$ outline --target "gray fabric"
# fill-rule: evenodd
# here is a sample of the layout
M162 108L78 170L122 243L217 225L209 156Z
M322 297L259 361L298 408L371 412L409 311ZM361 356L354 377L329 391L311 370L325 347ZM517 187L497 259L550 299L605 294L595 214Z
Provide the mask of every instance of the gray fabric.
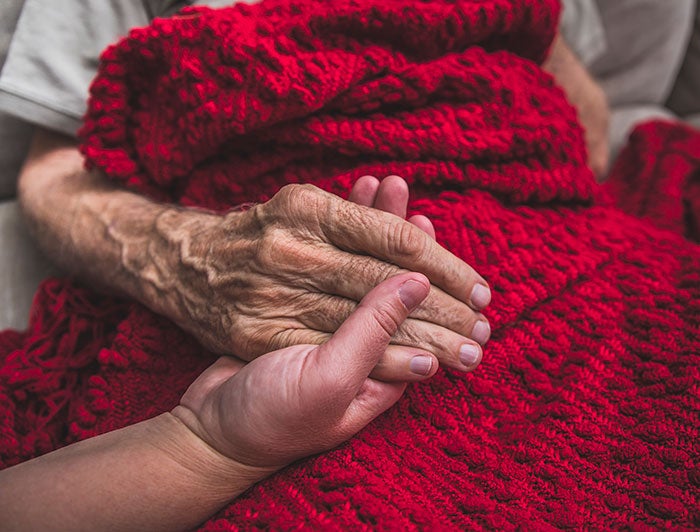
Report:
M67 1L26 0L23 7L0 79L0 110L25 120L72 136L76 133L85 110L89 85L95 73L100 52L128 31L130 27L147 25L153 14L163 10L164 0L127 0L107 2L103 0Z
M693 34L680 72L672 93L667 103L668 107L681 116L700 113L700 7L696 6Z
M31 127L12 117L0 112L0 201L14 196L16 192L16 176L27 148L32 131ZM11 39L14 32L15 26L21 12L22 0L0 0L0 70L4 63Z
M696 0L562 0L564 10L560 27L565 40L599 82L605 92L611 107L610 134L611 161L615 159L636 125L654 119L679 120L677 116L664 105L677 77L687 76L682 95L683 113L693 111L700 113L700 13L695 23L695 32L682 74L678 76L692 32ZM678 87L673 95L681 101ZM673 109L681 111L681 102Z
M0 278L2 282L0 289L0 331L8 328L23 329L27 327L29 311L33 296L39 284L44 278L58 273L41 254L33 243L27 232L16 201L0 202L0 241L2 245L2 253L0 257Z
M607 49L603 56L591 64L590 71L600 82L612 107L634 104L663 104L669 95L678 73L691 35L695 0L596 0L605 29Z
M181 0L124 0L116 1L94 0L25 0L9 50L5 66L0 74L0 110L29 122L73 136L79 127L86 107L89 86L97 70L99 55L104 48L127 34L130 28L147 25L154 16L167 16L193 2ZM199 3L215 6L230 5L230 0L212 0Z
M185 4L171 0L128 0L116 1L92 0L79 2L63 0L27 0L22 10L22 0L0 0L0 63L5 63L0 78L0 199L6 199L15 195L16 179L33 131L32 123L71 135L75 133L84 110L89 84L95 73L99 52L133 26L145 25L155 16L164 16ZM32 298L40 281L54 272L46 259L39 253L28 234L15 201L3 201L0 205L0 242L3 250L0 258L0 329L26 327Z
M605 53L607 46L605 32L595 0L562 0L562 15L560 23L561 34L568 45L586 67L591 64Z
M684 121L690 125L698 129L700 129L700 113L696 114L690 115L684 117Z
M0 113L0 201L13 198L16 194L16 183L19 170L27 152L34 126L3 113Z
M20 14L23 0L0 0L0 69L2 69L17 21Z

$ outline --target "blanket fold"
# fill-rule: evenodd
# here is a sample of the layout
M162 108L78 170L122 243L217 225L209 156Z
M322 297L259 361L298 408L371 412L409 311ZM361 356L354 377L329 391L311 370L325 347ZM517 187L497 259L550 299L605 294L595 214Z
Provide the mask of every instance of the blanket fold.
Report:
M494 332L480 368L470 376L442 369L431 381L411 386L397 405L340 448L293 465L255 487L203 525L202 529L447 529L700 528L700 247L684 237L700 214L696 196L700 134L681 126L653 122L639 130L605 190L598 189L587 166L582 131L563 93L539 67L555 33L559 7L556 0L433 0L420 2L355 0L266 0L261 4L220 9L192 8L136 31L104 53L82 134L87 162L115 181L156 198L223 211L243 202L264 201L286 183L309 182L345 197L358 176L400 174L412 184L411 210L432 218L440 243L475 267L493 286L493 302L487 313ZM29 331L0 333L0 464L8 466L68 443L150 417L173 407L189 383L213 360L189 336L137 304L100 297L70 280L51 280L39 289ZM648 214L653 223L630 214Z

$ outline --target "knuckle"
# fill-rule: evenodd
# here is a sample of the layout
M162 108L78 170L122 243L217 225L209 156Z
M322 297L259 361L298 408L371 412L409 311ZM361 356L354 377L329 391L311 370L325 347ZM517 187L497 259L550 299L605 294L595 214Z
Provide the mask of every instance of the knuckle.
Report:
M371 308L370 314L373 322L383 333L384 339L387 341L393 337L403 322L403 318L400 312L393 306L389 304L384 304L379 306Z
M310 304L304 304L304 319L312 328L331 333L336 331L352 312L355 306L353 303L334 296L323 294L311 294Z
M234 354L242 359L250 361L267 352L266 348L269 341L269 329L266 327L260 327L258 323L258 326L248 326L233 332L231 340L234 348Z
M276 326L268 326L266 327L256 327L246 332L243 339L246 352L251 359L276 350L293 345L290 337L293 331L289 329L283 328Z
M453 314L453 323L450 328L455 332L463 336L469 336L477 319L475 314L471 309L465 308L458 311Z
M275 271L284 262L285 254L289 247L287 240L284 236L283 231L274 228L264 231L262 236L258 239L256 255L256 261L261 267L263 271Z
M368 283L375 285L400 272L399 268L389 263L379 260L374 259L358 260L356 257L349 259L342 273L343 276L356 282Z
M397 221L390 226L390 231L388 237L388 242L389 250L392 255L417 259L421 258L427 251L427 241L422 232L415 226L403 221Z
M475 312L467 305L459 301L437 289L431 288L431 293L427 299L424 306L421 310L421 318L453 331L464 336L468 336L472 329L477 317Z
M290 210L306 209L309 204L313 204L319 196L320 189L312 185L306 184L288 184L280 189L273 199L287 209Z
M425 342L422 335L418 334L415 328L409 324L411 323L404 322L398 329L398 330L394 337L395 341L401 345L422 349L433 352L434 348L430 344Z
M304 234L317 226L317 219L322 212L328 209L329 198L333 196L312 185L306 184L291 184L283 187L267 202L257 208L256 216L259 227L281 226L290 228L299 227Z

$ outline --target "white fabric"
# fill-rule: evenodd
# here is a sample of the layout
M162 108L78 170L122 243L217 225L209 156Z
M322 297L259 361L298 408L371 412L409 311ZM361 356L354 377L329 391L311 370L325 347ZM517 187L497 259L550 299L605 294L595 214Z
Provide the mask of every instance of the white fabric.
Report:
M562 0L562 12L560 24L560 31L566 42L584 65L588 66L605 53L607 46L605 32L595 0Z
M85 109L89 85L96 72L99 54L104 47L126 34L131 27L146 25L156 16L167 16L191 2L179 0L0 0L0 68L9 49L8 58L0 74L0 200L14 196L16 179L35 124L74 136ZM26 327L31 299L40 281L54 271L36 249L25 228L16 201L2 201L0 205L0 241L3 251L0 255L0 329ZM215 8L231 4L230 0L212 0L199 2Z
M607 48L606 53L590 65L591 73L599 80L612 106L636 104L664 104L670 93L679 71L689 42L692 30L695 0L596 0L605 30Z
M0 199L6 199L0 203L0 330L10 327L20 329L26 327L32 298L40 281L55 272L33 243L25 227L16 201L7 200L15 194L16 179L33 131L32 123L68 134L74 135L85 108L88 86L95 73L99 52L133 26L145 25L155 16L163 16L186 3L169 0L125 0L115 1L93 0L74 1L60 0L27 0L22 8L22 0L0 0L0 63L5 62L0 78Z

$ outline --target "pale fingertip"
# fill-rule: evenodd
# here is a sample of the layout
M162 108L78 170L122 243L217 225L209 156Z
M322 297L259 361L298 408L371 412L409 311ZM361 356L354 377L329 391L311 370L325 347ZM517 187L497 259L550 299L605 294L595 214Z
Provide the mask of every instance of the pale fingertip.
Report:
M412 373L423 377L427 377L431 374L434 364L433 357L424 355L419 355L412 358L409 367Z
M352 187L348 200L359 205L370 207L374 204L380 185L379 179L371 175L366 175L359 178Z
M473 288L471 293L470 300L472 304L475 309L480 310L486 308L490 304L492 296L491 291L489 287L481 284L476 284Z
M427 279L409 279L400 286L398 291L399 297L401 301L409 312L413 311L428 295L430 288L429 283L426 283Z
M429 218L423 215L414 215L409 218L408 222L417 227L430 236L434 241L436 237L435 229L433 225Z
M459 356L461 362L465 367L468 372L476 368L481 362L483 354L482 350L479 346L471 344L465 344L460 347Z
M487 321L478 321L474 326L471 337L474 341L478 342L482 346L487 343L490 338L491 334L491 330L490 325Z
M399 176L392 175L384 178L381 183L378 190L373 207L379 210L393 214L401 218L405 218L409 196L409 190L408 185L404 179Z

